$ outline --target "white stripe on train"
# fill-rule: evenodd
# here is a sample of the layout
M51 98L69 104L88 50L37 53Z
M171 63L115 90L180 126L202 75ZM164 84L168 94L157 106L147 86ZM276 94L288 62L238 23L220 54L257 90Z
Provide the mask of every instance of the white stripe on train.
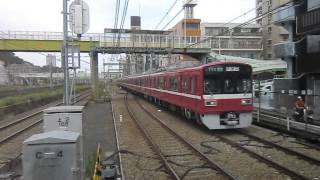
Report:
M223 94L207 95L203 95L203 99L207 100L210 99L235 99L248 98L252 98L252 94L250 93L246 94ZM122 84L139 88L141 88L156 91L160 92L169 93L175 95L183 96L188 97L193 99L197 99L201 100L201 96L188 94L184 93L174 92L176 91L171 91L160 89L145 87L140 86L126 83L122 83Z

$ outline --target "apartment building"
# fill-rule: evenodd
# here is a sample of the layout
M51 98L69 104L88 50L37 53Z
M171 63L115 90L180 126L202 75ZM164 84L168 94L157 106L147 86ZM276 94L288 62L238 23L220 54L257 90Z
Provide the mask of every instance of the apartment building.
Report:
M264 14L268 13L268 15L263 17L263 18L257 20L257 23L260 24L261 28L262 36L262 42L263 50L261 56L262 54L262 59L272 59L276 58L275 53L274 55L273 45L281 42L286 41L289 35L287 30L281 26L275 25L272 20L273 13L269 11L275 8L282 4L283 4L283 2L288 0L256 0L257 11L256 13L257 17L258 17Z
M260 24L251 24L241 27L236 27L241 24L235 23L201 23L201 36L210 36L212 37L210 41L212 50L217 53L220 54L233 56L237 56L246 58L261 59L262 47L262 34L260 28Z

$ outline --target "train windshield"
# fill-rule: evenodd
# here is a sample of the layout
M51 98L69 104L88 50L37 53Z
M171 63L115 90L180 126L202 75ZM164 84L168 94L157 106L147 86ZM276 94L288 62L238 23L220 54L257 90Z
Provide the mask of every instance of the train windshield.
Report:
M232 94L251 93L252 89L251 84L251 67L246 65L231 65L229 64L227 65L211 66L206 68L204 71L204 95L221 94Z

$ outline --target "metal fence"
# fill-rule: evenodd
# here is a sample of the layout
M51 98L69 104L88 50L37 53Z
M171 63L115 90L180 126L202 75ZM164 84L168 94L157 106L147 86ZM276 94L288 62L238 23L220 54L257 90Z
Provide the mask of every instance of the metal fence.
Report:
M314 133L320 135L320 94L316 94L311 91L300 91L296 90L280 91L275 91L263 87L259 89L257 88L254 89L254 105L255 109L254 112L256 119L258 123L263 123L276 124L285 127L289 131L293 129L308 133ZM303 116L299 118L296 113L298 113L295 108L295 103L298 96L301 96L305 102L305 107Z

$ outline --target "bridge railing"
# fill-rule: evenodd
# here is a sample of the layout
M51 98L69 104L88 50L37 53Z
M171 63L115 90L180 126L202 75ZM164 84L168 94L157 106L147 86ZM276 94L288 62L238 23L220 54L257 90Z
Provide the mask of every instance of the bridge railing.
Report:
M20 40L63 40L63 33L61 32L54 32L34 31L0 31L0 39ZM99 41L103 36L103 34L101 33L86 33L88 34L84 34L81 38L81 41ZM70 36L73 34L69 34Z
M210 38L206 40L209 37L195 37L197 36L184 37L168 35L148 34L122 34L119 39L117 34L90 33L85 33L81 38L80 41L96 41L100 42L100 47L104 47L108 48L118 46L116 47L129 48L190 48L210 48L211 42ZM19 40L63 40L63 32L54 32L32 31L0 31L0 39Z
M106 35L101 38L103 39L100 39L100 47L109 48L115 47L126 48L210 48L211 43L210 39L206 41L207 37L195 37L197 36L184 37L168 35L153 35L143 34L127 35L119 37L118 37L114 35L106 34Z

